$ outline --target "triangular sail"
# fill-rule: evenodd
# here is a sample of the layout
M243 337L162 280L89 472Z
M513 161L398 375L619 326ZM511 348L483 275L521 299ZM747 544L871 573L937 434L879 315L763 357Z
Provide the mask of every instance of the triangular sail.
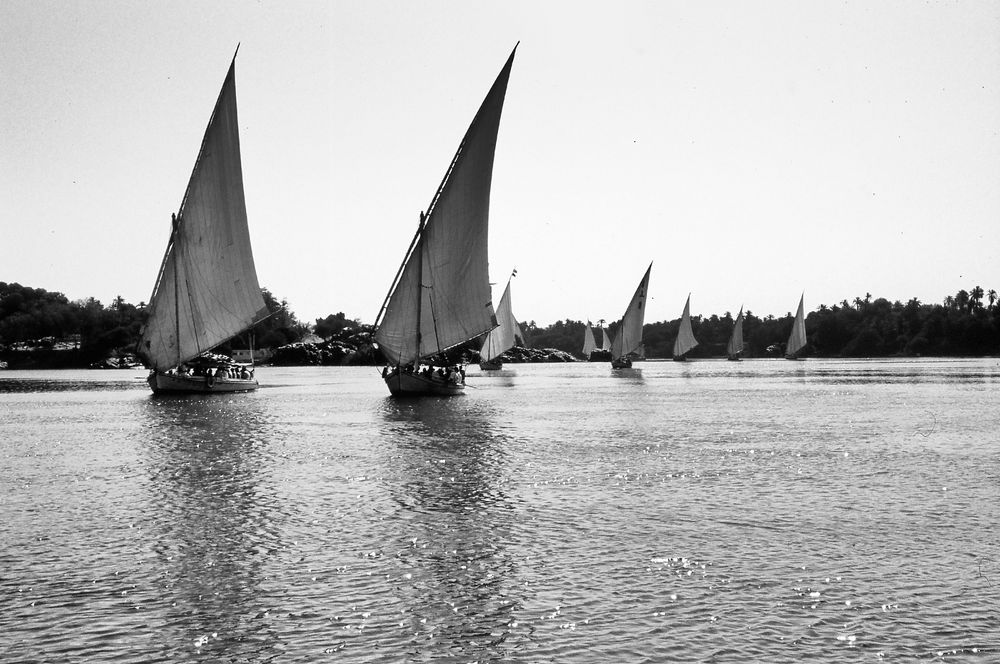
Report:
M389 362L402 365L433 355L491 330L496 324L489 283L487 243L489 204L494 155L500 118L514 53L512 52L472 122L436 195L386 304L375 338Z
M645 305L651 268L650 264L631 299L613 340L611 346L612 359L620 359L631 353L637 352L642 344L642 331L644 320Z
M612 348L612 341L608 334L607 330L605 328L601 328L602 336L602 342L600 350L605 351L610 351Z
M523 334L512 312L510 293L510 280L507 285L496 309L496 315L498 326L488 333L484 342L480 353L482 361L492 360L514 346L519 338L523 339Z
M727 345L727 355L731 358L736 358L744 350L743 331L743 323L744 319L742 306L735 322L731 336Z
M582 351L584 357L588 358L593 351L597 349L591 325L588 322L584 334L584 343Z
M690 319L690 294L685 304L677 337L673 349L673 357L681 357L695 347L698 343L694 336Z
M800 298L800 300L790 336L786 346L786 357L795 357L800 350L806 345L806 333L804 321L804 293Z
M256 274L249 235L244 193L239 140L234 60L230 67L203 139L201 150L190 179L148 309L148 319L140 337L138 352L154 370L163 371L189 360L233 337L267 314Z

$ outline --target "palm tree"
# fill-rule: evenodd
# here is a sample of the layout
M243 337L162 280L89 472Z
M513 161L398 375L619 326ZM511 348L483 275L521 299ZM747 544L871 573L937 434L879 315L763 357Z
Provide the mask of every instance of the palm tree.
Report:
M991 289L987 292L987 296L989 301L989 309L992 310L998 298L997 291L993 289Z
M981 304L984 293L983 289L977 285L972 290L970 294L970 309L977 311L982 309L982 304Z

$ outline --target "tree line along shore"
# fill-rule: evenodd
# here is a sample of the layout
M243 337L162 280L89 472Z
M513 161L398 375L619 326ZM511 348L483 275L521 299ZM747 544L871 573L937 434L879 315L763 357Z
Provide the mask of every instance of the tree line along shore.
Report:
M808 345L802 356L855 358L915 356L987 356L1000 354L1000 301L996 291L975 287L946 296L940 303L924 303L915 298L904 303L866 295L813 309L806 317ZM109 368L137 366L133 351L145 317L146 303L134 305L118 296L108 306L93 298L71 301L60 293L0 281L0 368ZM282 365L375 365L384 361L372 343L372 326L338 312L308 323L300 322L286 302L261 289L270 315L247 333L216 350L227 355L254 345L258 362ZM586 321L565 319L543 327L532 321L521 324L528 345L512 348L503 358L505 362L572 361L581 357ZM758 317L750 309L744 312L745 357L781 356L792 325L793 315ZM731 312L691 318L693 331L700 344L687 356L693 359L722 357L735 320ZM681 321L677 319L644 324L643 333L646 358L668 358ZM450 351L451 360L478 361L478 344L475 340ZM616 322L607 328L613 336Z

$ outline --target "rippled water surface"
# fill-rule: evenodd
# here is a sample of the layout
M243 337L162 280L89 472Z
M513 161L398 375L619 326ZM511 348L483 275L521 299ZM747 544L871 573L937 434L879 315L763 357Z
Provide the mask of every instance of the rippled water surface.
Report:
M489 375L470 369L466 396L393 401L374 368L259 368L262 389L253 394L153 398L138 372L0 372L0 662L300 661L611 662L712 661L1000 661L1000 360L643 362L634 370L612 371L607 364L515 365Z

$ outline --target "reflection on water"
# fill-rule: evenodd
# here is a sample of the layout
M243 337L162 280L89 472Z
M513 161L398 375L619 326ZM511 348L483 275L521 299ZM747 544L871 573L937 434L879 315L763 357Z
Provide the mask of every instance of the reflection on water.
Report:
M130 370L110 370L98 372L93 371L73 370L42 372L26 370L0 372L0 394L81 391L92 391L97 385L103 390L124 390L149 389L144 381L145 373L140 375Z
M512 506L505 491L508 442L495 423L496 415L488 404L465 398L396 401L388 398L381 406L383 451L392 458L385 461L396 470L386 486L399 509L390 527L400 528L410 546L399 554L399 563L407 570L399 587L403 602L401 627L409 634L404 645L412 657L425 653L446 653L454 657L491 660L505 655L505 645L519 602L510 590L515 574L514 563L507 547L514 527Z
M151 480L147 485L148 503L157 507L148 526L160 574L160 591L172 600L164 621L162 638L166 649L180 656L194 651L265 659L274 654L279 639L266 621L253 619L262 612L259 588L268 554L279 546L279 525L283 513L268 475L268 446L275 443L275 432L267 417L266 402L241 395L226 399L211 394L162 398L150 397L143 407L144 431L142 450Z
M478 389L487 381L491 385L507 387L515 387L518 374L516 370L512 369L501 369L499 370L477 371L473 370L467 375L466 387L468 393Z
M644 362L639 372L609 374L608 364L522 365L505 376L470 375L470 389L462 398L398 401L386 398L383 381L371 368L261 368L262 389L250 394L153 399L140 377L109 372L0 375L0 662L520 661L996 661L1000 501L996 438L1000 367L996 360L858 362L858 361Z
M622 369L611 369L611 375L612 377L622 382L637 383L642 383L643 379L642 368L624 368Z

